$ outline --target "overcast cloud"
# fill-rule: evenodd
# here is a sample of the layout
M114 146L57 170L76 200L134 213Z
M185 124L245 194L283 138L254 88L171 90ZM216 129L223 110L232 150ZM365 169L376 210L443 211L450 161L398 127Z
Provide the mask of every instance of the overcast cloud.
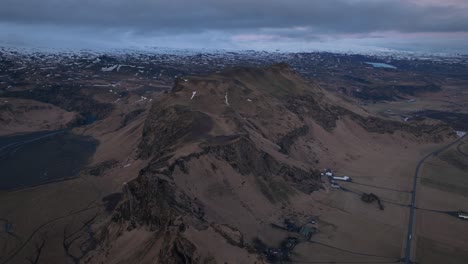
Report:
M411 49L418 48L436 51L463 51L468 45L468 0L325 0L321 1L305 0L173 0L166 1L152 0L1 0L0 5L0 42L12 45L32 45L48 47L130 47L161 46L179 48L271 49L300 50L316 49L321 47L357 49L366 47L398 49Z

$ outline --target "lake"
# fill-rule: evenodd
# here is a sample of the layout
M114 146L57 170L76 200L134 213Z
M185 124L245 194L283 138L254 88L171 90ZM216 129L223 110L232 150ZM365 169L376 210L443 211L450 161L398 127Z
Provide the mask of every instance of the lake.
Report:
M4 136L0 137L0 190L5 190L31 186L62 179L70 178L77 175L80 170L87 164L94 153L98 144L98 141L88 136L76 135L67 130L59 130L57 131L46 131L9 136Z
M375 68L385 68L396 69L398 68L394 66L389 64L383 63L366 62L364 63L371 65Z

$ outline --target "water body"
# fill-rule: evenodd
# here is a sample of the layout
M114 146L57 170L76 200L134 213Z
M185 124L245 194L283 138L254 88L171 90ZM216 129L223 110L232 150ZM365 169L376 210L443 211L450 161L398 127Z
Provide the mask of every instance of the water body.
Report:
M364 63L371 65L375 68L383 68L396 69L398 68L394 66L389 64L383 63L366 62Z
M0 190L6 190L32 186L52 181L74 177L89 161L96 149L98 141L88 136L82 136L73 134L67 130L59 130L57 131L46 131L10 136L6 136L0 137Z

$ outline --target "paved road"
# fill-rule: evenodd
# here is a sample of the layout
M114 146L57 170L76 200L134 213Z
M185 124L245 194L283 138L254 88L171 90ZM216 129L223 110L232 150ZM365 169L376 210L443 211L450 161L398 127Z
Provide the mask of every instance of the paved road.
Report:
M416 205L415 203L416 199L416 194L417 184L421 167L426 160L434 155L438 155L439 153L444 151L457 143L463 139L467 135L461 137L455 141L447 145L428 154L419 161L416 168L413 181L412 193L410 207L410 211L408 227L408 231L406 243L406 247L404 261L405 264L409 264L412 263L411 258L411 249L413 232L414 220L414 213Z

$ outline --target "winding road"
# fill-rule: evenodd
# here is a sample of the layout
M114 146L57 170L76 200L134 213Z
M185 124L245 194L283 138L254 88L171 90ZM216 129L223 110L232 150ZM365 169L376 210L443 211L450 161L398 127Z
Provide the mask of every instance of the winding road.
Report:
M411 258L411 251L412 241L414 222L414 214L416 207L417 184L421 167L428 158L435 156L442 152L451 147L462 140L467 135L463 135L465 136L459 138L453 142L424 156L418 163L415 172L413 181L413 185L411 195L410 211L407 236L405 253L404 262L406 264L412 263Z
M0 147L0 154L5 154L18 148L26 144L30 143L49 137L56 135L65 133L68 130L58 130L60 131L56 131L42 135L36 137L32 139L24 140L20 140L1 146ZM44 131L40 132L37 133L44 133Z
M462 155L466 157L468 157L468 153L464 153L461 148L462 145L466 143L462 142L457 146L457 151Z

